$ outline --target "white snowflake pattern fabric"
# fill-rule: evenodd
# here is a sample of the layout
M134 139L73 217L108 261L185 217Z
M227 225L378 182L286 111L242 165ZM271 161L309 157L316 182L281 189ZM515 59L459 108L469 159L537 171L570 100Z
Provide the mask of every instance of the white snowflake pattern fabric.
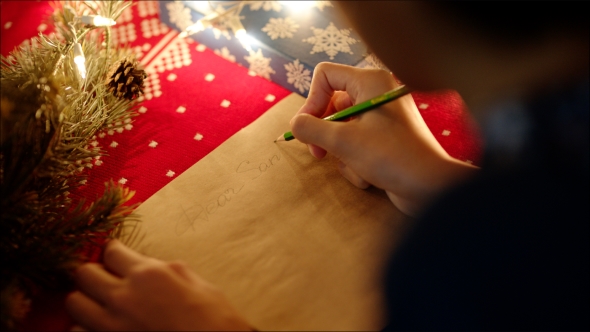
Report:
M235 62L236 60L235 56L231 54L228 48L224 46L223 48L222 46L221 50L218 49L214 50L214 53L231 62Z
M359 41L349 36L351 31L348 29L338 29L331 21L326 29L311 27L314 34L314 36L304 39L303 41L314 45L310 53L311 54L325 52L329 57L332 61L339 52L354 54L349 46Z
M383 63L374 53L371 53L370 55L365 58L366 63L368 63L362 68L382 69L389 71L389 70Z
M271 39L274 40L278 38L293 38L293 34L298 30L299 26L294 20L289 17L283 18L270 18L268 23L261 29L264 33L265 31Z
M283 65L287 71L287 82L294 85L298 89L300 93L304 93L305 91L309 90L311 81L311 71L307 69L300 63L298 58L294 62Z
M273 10L277 12L280 12L282 8L281 4L277 1L251 1L249 2L250 10L253 11L257 11L261 9L261 7L264 11L268 11Z
M215 10L216 12L220 14L218 19L215 20L213 27L213 33L215 38L218 39L222 36L229 40L231 39L231 34L230 36L229 30L231 30L231 24L230 22L236 19L240 20L238 13L236 11L226 14L226 10L222 5L218 5Z
M181 1L175 1L166 4L166 7L168 10L170 18L170 22L175 24L179 29L183 31L189 26L193 25L189 8L185 7Z
M270 65L271 58L267 58L263 56L261 48L259 48L256 52L252 51L249 52L249 56L243 56L249 64L249 70L253 71L260 76L270 80L270 74L275 74L275 72Z

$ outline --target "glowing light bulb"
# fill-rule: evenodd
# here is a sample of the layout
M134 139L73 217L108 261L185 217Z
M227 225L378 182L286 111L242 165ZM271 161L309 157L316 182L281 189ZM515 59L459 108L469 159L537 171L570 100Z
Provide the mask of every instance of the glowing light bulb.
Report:
M235 31L235 36L242 45L247 51L252 51L251 44L255 42L256 40L248 34L247 34L245 29L244 28L240 28Z
M84 24L88 24L96 26L112 26L116 24L114 20L97 15L87 15L85 16L81 16L80 19Z
M205 30L205 24L204 24L202 19L200 20L199 20L194 24L186 28L185 31L181 32L179 35L180 38L184 38L188 36L189 35Z
M247 34L245 29L243 28L241 28L236 31L235 30L235 34L236 38L240 40L245 39L247 38Z
M239 17L235 16L237 17L234 17L228 22L230 26L234 33L234 35L242 45L247 51L251 51L251 44L256 41L255 40L255 39L248 35L244 27L240 21Z
M73 48L74 54L74 63L75 63L82 78L83 79L85 79L86 75L85 58L82 48L80 44L81 43L76 43Z
M188 36L198 32L203 31L207 28L212 26L212 22L216 19L218 18L219 14L215 12L213 12L209 14L200 19L194 24L188 27L182 32L179 35L180 38L184 38Z

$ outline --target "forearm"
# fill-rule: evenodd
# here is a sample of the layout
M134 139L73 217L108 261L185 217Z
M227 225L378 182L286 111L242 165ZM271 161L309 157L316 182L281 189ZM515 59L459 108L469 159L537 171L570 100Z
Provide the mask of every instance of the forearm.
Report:
M474 177L478 174L480 169L473 165L451 157L446 154L444 155L431 155L418 164L412 175L399 180L406 183L398 183L391 188L384 188L392 203L404 213L413 217L417 216L436 199L454 187ZM401 192L399 188L405 188Z

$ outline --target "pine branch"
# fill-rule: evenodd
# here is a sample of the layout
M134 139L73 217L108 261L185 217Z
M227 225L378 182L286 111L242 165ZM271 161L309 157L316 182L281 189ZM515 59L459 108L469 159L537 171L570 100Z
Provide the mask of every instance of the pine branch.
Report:
M67 288L70 283L70 271L87 258L84 253L93 248L100 248L108 237L120 235L127 226L136 223L137 219L132 213L134 207L124 205L133 195L126 189L107 182L104 194L93 202L72 202L68 197L70 191L78 186L85 177L84 169L93 166L90 162L93 158L104 155L104 151L90 144L99 132L121 128L135 115L136 100L120 98L110 93L105 82L111 67L124 59L134 59L129 49L115 47L105 50L101 43L102 29L85 25L78 19L82 15L100 15L114 20L132 3L128 1L88 2L66 1L53 4L57 35L53 37L39 35L16 49L7 57L0 57L1 110L0 127L0 192L2 200L0 204L0 247L2 251L0 284L2 297L2 326L11 327L18 315L12 313L17 300L33 287L54 288ZM74 62L73 46L80 42L86 61L86 77L82 78Z

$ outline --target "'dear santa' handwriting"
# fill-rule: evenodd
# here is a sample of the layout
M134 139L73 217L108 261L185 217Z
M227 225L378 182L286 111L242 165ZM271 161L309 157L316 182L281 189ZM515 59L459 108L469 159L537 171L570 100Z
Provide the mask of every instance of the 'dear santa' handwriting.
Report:
M265 172L271 168L281 159L279 154L277 154L268 159L268 161L263 162L257 165L250 165L250 161L246 160L241 162L236 170L236 173L243 173L250 172L254 175L251 179L253 180L259 177Z
M210 216L231 202L234 197L239 194L249 181L255 180L271 169L281 160L281 154L277 153L263 162L252 162L249 160L245 160L239 163L235 173L238 174L247 174L250 178L238 187L227 188L220 194L216 195L214 199L205 204L195 204L189 207L180 204L183 211L183 216L176 222L175 233L179 236L183 235L190 227L194 230L193 223L199 219L208 221Z

